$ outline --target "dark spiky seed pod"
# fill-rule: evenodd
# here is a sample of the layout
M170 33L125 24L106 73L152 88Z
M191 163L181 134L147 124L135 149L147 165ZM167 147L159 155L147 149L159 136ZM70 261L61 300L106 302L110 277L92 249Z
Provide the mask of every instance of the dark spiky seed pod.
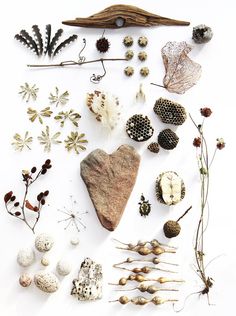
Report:
M104 53L108 51L110 46L110 42L104 37L99 38L96 42L96 46L97 50L101 53Z
M158 138L158 142L161 147L167 150L171 150L175 148L177 145L179 141L179 137L177 136L175 132L174 132L170 129L165 129L159 133Z
M152 126L151 125L150 119L148 117L141 114L136 114L129 118L129 119L126 124L126 131L129 137L134 140L139 142L148 140L153 134L154 130Z
M147 148L149 148L147 149L153 153L158 153L160 149L159 144L157 142L153 142L149 144Z
M187 117L186 113L185 108L176 102L169 100L165 98L159 98L156 102L153 109L156 114L157 114L162 122L168 124L178 125L182 125L185 121Z
M178 236L181 230L181 226L180 225L177 221L170 220L168 221L164 224L163 229L164 233L167 238L172 238Z

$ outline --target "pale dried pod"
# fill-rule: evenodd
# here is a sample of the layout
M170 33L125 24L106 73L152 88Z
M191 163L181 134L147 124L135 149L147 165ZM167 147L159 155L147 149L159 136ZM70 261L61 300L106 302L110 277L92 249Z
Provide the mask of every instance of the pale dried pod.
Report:
M50 263L50 261L48 257L47 256L43 256L41 259L41 264L44 266L48 266Z
M35 238L35 245L36 249L40 252L45 252L49 251L52 247L54 243L53 237L52 236L48 234L43 233L39 235Z
M31 285L32 281L32 279L30 275L26 273L25 273L21 275L19 279L19 284L23 287L29 287Z

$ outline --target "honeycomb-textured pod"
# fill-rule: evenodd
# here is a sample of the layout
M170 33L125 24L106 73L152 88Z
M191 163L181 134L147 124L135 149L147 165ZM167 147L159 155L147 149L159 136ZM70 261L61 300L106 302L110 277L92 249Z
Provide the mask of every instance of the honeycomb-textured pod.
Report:
M154 130L152 126L151 125L150 119L148 117L141 114L136 114L129 118L126 124L126 131L129 137L134 140L139 142L148 140L153 134Z
M159 133L158 138L158 142L161 147L167 150L171 150L175 148L177 145L179 141L179 137L177 136L175 132L174 132L170 129L165 129Z
M163 98L159 98L156 102L153 109L154 111L159 117L162 122L168 124L178 125L182 125L185 121L187 117L187 115L184 107L180 105L180 104L170 100Z
M185 186L183 180L179 177L177 173L172 171L167 171L169 172L164 172L160 174L156 181L156 189L155 187L157 200L161 203L168 205L174 205L181 201L184 198L185 194Z
M158 153L160 149L159 146L160 145L156 142L153 142L149 144L147 148L149 148L147 149L153 153Z

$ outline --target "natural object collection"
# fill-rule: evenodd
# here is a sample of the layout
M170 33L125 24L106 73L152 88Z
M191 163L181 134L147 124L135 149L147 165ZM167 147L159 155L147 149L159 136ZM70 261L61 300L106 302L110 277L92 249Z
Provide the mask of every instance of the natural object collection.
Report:
M187 26L191 23L160 16L134 6L120 4L111 6L86 18L62 21L66 25L104 29L92 46L100 57L89 60L83 53L86 48L87 39L81 37L83 45L76 60L67 60L53 64L49 62L44 64L29 64L29 68L40 68L78 66L99 63L103 72L90 75L90 82L97 84L109 73L105 66L111 62L120 62L123 75L133 79L138 72L141 83L135 97L137 103L146 103L146 95L143 90L143 80L147 80L155 70L146 65L150 58L149 50L150 40L142 31L137 37L126 33L122 35L121 46L125 50L122 54L123 58L106 57L113 49L112 36L105 37L105 29L125 28L130 26L147 27L162 25ZM111 154L106 153L102 148L93 150L80 162L80 174L89 194L101 225L108 231L114 231L120 222L138 175L141 158L138 152L134 147L124 144ZM123 295L110 301L124 305L129 303L139 306L148 304L159 305L168 302L176 303L179 299L173 295L180 290L176 286L185 281L177 275L177 264L161 258L162 254L174 257L177 249L154 239L150 241L139 241L135 244L119 242L117 249L133 253L134 257L130 257L112 266L129 274L121 277L114 285L118 287L118 291L139 291L144 295L131 297ZM60 90L57 86L50 92L47 100L48 104L39 107L35 106L39 99L40 88L34 83L30 84L26 82L20 86L18 94L28 105L27 114L30 121L42 127L41 134L34 137L27 130L24 134L15 133L12 142L14 149L21 152L25 148L31 150L35 137L47 153L51 151L52 145L59 145L63 143L68 152L73 151L78 154L86 150L87 136L79 131L81 118L80 113L69 105L71 94L67 89ZM201 189L200 212L196 230L194 249L197 273L204 285L198 294L208 294L214 280L206 274L204 239L206 224L206 209L208 205L209 179L209 171L217 151L226 147L223 138L217 138L215 152L209 161L208 146L204 131L205 119L212 115L211 108L204 107L199 110L203 120L199 125L190 117L198 133L193 141L193 146L196 147ZM37 259L37 252L41 255L40 262L43 269L31 275L24 271L19 278L19 284L23 287L28 287L33 283L40 290L46 293L54 293L59 289L62 277L69 275L72 270L71 262L63 258L57 261L54 272L51 268L50 252L55 241L51 234L41 233L35 239L35 250L30 247L20 249L17 256L17 262L24 269L32 266ZM184 94L197 83L201 75L201 66L188 56L193 47L186 42L168 41L161 50L161 54L165 70L163 85L153 84L166 89L168 93ZM40 192L34 201L28 194L32 184L51 169L51 162L48 158L39 170L35 166L29 171L23 169L22 174L25 191L20 203L12 190L5 194L4 201L8 214L21 220L34 232L40 218L42 209L49 194L48 190ZM151 152L157 154L161 149L171 154L180 141L177 131L172 129L183 125L187 118L187 111L180 103L160 96L154 104L153 110L160 123L167 124L146 147ZM59 43L64 30L58 29L53 35L51 24L47 24L43 35L38 25L32 25L32 36L25 30L20 31L14 38L39 57L47 56L51 59L55 57L67 46L80 39L77 35L70 35ZM125 104L121 106L121 98L103 89L98 89L86 94L85 105L97 121L111 133L122 122L121 117ZM102 298L103 278L102 266L87 257L81 264L78 276L72 283L71 295L82 301L93 301ZM173 207L184 199L186 186L182 178L174 171L165 171L160 173L156 181L155 192L157 201L169 207ZM136 146L152 138L157 129L148 116L142 113L131 115L122 130ZM71 246L79 245L78 233L86 227L83 221L86 211L78 211L76 200L71 197L71 208L58 209L62 217L57 223L65 223L64 230L73 226L77 234L70 240ZM193 28L192 39L195 44L208 43L214 36L210 27L201 24ZM192 205L176 220L169 220L162 226L165 238L174 238L180 234L181 228L179 221L190 211ZM143 218L147 217L155 206L142 193L138 205L138 212ZM63 129L66 124L74 128L63 139ZM136 61L140 64L138 71L132 63ZM52 120L59 130L54 130L50 124ZM125 288L131 282L138 282L133 287ZM167 297L158 296L164 292L169 292ZM161 286L166 283L171 284L167 287Z

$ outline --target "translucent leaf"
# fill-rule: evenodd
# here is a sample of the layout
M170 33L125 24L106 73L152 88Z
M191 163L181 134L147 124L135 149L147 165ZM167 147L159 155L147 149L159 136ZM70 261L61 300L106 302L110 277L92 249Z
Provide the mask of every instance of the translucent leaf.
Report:
M193 48L184 41L182 42L168 42L162 49L162 55L163 61L165 68L166 73L163 82L164 87L170 92L180 94L184 93L195 84L199 79L201 75L201 66L190 59L187 55Z

